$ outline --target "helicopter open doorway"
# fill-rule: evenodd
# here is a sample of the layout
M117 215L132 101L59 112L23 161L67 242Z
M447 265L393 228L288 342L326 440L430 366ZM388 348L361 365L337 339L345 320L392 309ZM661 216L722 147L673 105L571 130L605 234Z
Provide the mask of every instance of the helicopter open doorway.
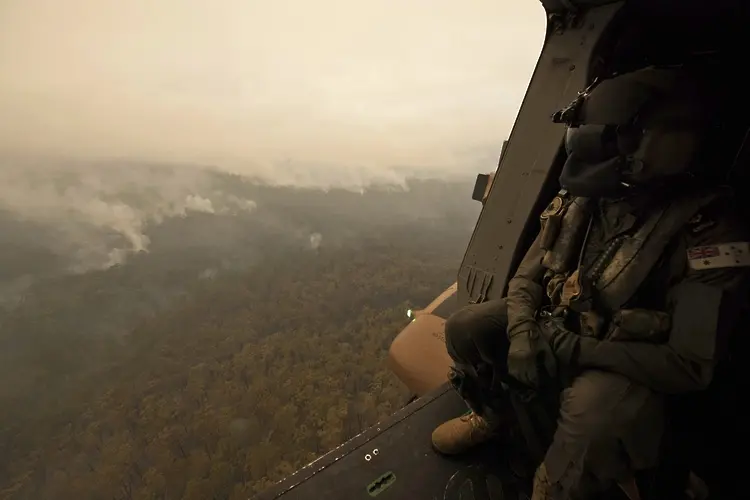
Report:
M394 339L389 350L387 363L389 368L407 387L413 395L411 401L439 387L447 382L447 375L452 362L446 351L444 329L446 319L460 306L457 299L458 283L456 281L424 308L407 311L407 316L411 321ZM478 174L471 198L484 204L489 194L496 172L494 171L487 174ZM498 169L507 145L507 139L502 145L498 163Z
M488 297L502 297L508 280L536 232L538 215L557 190L557 175L566 155L562 147L564 128L551 122L550 115L568 104L598 73L645 64L643 46L650 44L666 50L647 51L648 58L704 53L703 41L716 41L708 53L717 53L728 47L736 49L749 16L742 2L715 0L711 2L572 0L542 0L548 15L548 28L543 50L512 132L501 166L498 170L458 274L456 297L458 305ZM523 452L509 442L500 454L495 442L461 458L449 459L435 454L430 447L430 433L439 424L466 411L464 403L444 384L267 491L260 499L282 498L286 500L325 497L331 500L372 497L399 499L479 499L488 500L528 498L528 475ZM713 467L712 495L716 498L743 498L737 485L743 473L732 456L712 455ZM741 391L722 395L724 420L719 439L740 461L745 444L736 432ZM745 168L746 147L727 153ZM731 63L717 77L732 80L732 56L723 58ZM748 123L738 124L729 135L744 137ZM737 115L744 121L747 102L738 102ZM486 282L489 275L492 286L485 289L465 285ZM749 185L746 171L735 182L742 187ZM663 498L646 491L643 498ZM629 29L628 40L616 36ZM728 376L737 379L739 371Z

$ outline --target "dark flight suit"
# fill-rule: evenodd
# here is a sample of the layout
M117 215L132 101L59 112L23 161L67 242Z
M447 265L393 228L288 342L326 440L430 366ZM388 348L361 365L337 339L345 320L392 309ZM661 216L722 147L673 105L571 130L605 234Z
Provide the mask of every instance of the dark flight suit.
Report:
M722 348L746 298L749 272L748 235L742 223L735 219L725 198L704 207L678 232L637 290L628 307L671 312L671 327L663 341L601 340L589 336L571 335L555 353L559 364L572 364L576 375L561 393L558 425L544 462L548 476L559 499L587 498L593 482L586 479L593 476L603 483L631 479L633 472L657 465L660 440L664 423L663 394L675 394L704 389L712 379L713 367L722 356ZM499 393L498 381L507 375L508 336L538 320L537 312L544 301L542 254L538 235L510 283L507 298L469 305L453 314L446 323L446 342L448 351L455 363L454 386L476 412L493 414L490 399ZM597 202L589 237L582 253L581 268L585 268L618 235L636 226L648 210L627 202ZM723 254L716 259L717 250Z

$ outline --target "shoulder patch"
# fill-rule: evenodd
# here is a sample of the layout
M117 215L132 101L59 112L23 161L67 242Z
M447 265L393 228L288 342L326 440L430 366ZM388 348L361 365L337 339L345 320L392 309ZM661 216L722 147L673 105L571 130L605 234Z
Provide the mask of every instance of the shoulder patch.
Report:
M693 234L697 234L706 230L716 225L717 221L712 217L707 216L702 213L699 213L689 220L688 225L688 231Z
M713 245L693 247L687 249L688 267L693 270L702 270L737 267L750 267L750 242L733 242Z

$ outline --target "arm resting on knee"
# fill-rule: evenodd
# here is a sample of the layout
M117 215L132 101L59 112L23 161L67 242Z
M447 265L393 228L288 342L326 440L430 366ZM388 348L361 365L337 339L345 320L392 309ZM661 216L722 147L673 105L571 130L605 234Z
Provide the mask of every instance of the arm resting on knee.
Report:
M512 337L517 333L528 330L534 322L536 313L541 305L544 296L541 282L545 271L542 265L542 259L545 253L541 246L541 235L537 235L519 266L513 278L509 281L506 301L508 314L508 336Z
M730 204L722 203L706 211L689 223L680 237L681 250L673 256L682 258L667 297L671 321L668 341L664 344L618 341L598 342L592 339L584 339L575 349L580 365L608 370L622 374L655 390L666 393L677 393L703 389L710 384L715 364L723 355L728 337L743 314L750 281L750 266L746 255L749 235L745 223L737 218Z
M746 296L748 268L725 268L699 274L700 279L689 277L669 291L672 313L672 326L668 343L662 344L620 341L599 341L589 338L581 338L578 348L577 364L582 367L598 368L622 374L657 391L665 393L678 393L704 389L710 384L713 374L713 368L721 353L721 348L741 314L743 300Z

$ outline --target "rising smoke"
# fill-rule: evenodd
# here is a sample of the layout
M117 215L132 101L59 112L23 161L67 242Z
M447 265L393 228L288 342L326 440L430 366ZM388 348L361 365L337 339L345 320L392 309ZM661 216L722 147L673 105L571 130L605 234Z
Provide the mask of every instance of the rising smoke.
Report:
M131 255L149 250L150 241L147 231L172 217L185 217L192 213L219 214L233 214L253 211L255 202L216 190L209 171L185 167L167 167L149 168L141 166L64 165L46 164L42 166L27 163L22 165L6 164L0 171L0 208L20 220L46 228L51 236L43 243L51 246L56 253L72 256L69 270L79 272L121 264ZM13 235L5 235L9 241Z
M0 11L0 188L0 229L20 220L35 226L52 252L69 260L69 269L78 272L114 266L151 249L150 231L171 219L197 214L254 213L256 201L215 187L207 171L188 167L143 167L143 162L158 160L178 164L208 164L274 185L363 190L374 184L406 187L406 178L464 178L492 168L520 103L545 33L545 15L539 3L480 0L469 8L450 0L356 2L291 0L258 2L173 0L120 2L108 0L19 0L4 3ZM305 228L303 236L315 250L323 238ZM118 156L142 162L95 162L90 159ZM48 155L44 160L29 162L27 154Z

